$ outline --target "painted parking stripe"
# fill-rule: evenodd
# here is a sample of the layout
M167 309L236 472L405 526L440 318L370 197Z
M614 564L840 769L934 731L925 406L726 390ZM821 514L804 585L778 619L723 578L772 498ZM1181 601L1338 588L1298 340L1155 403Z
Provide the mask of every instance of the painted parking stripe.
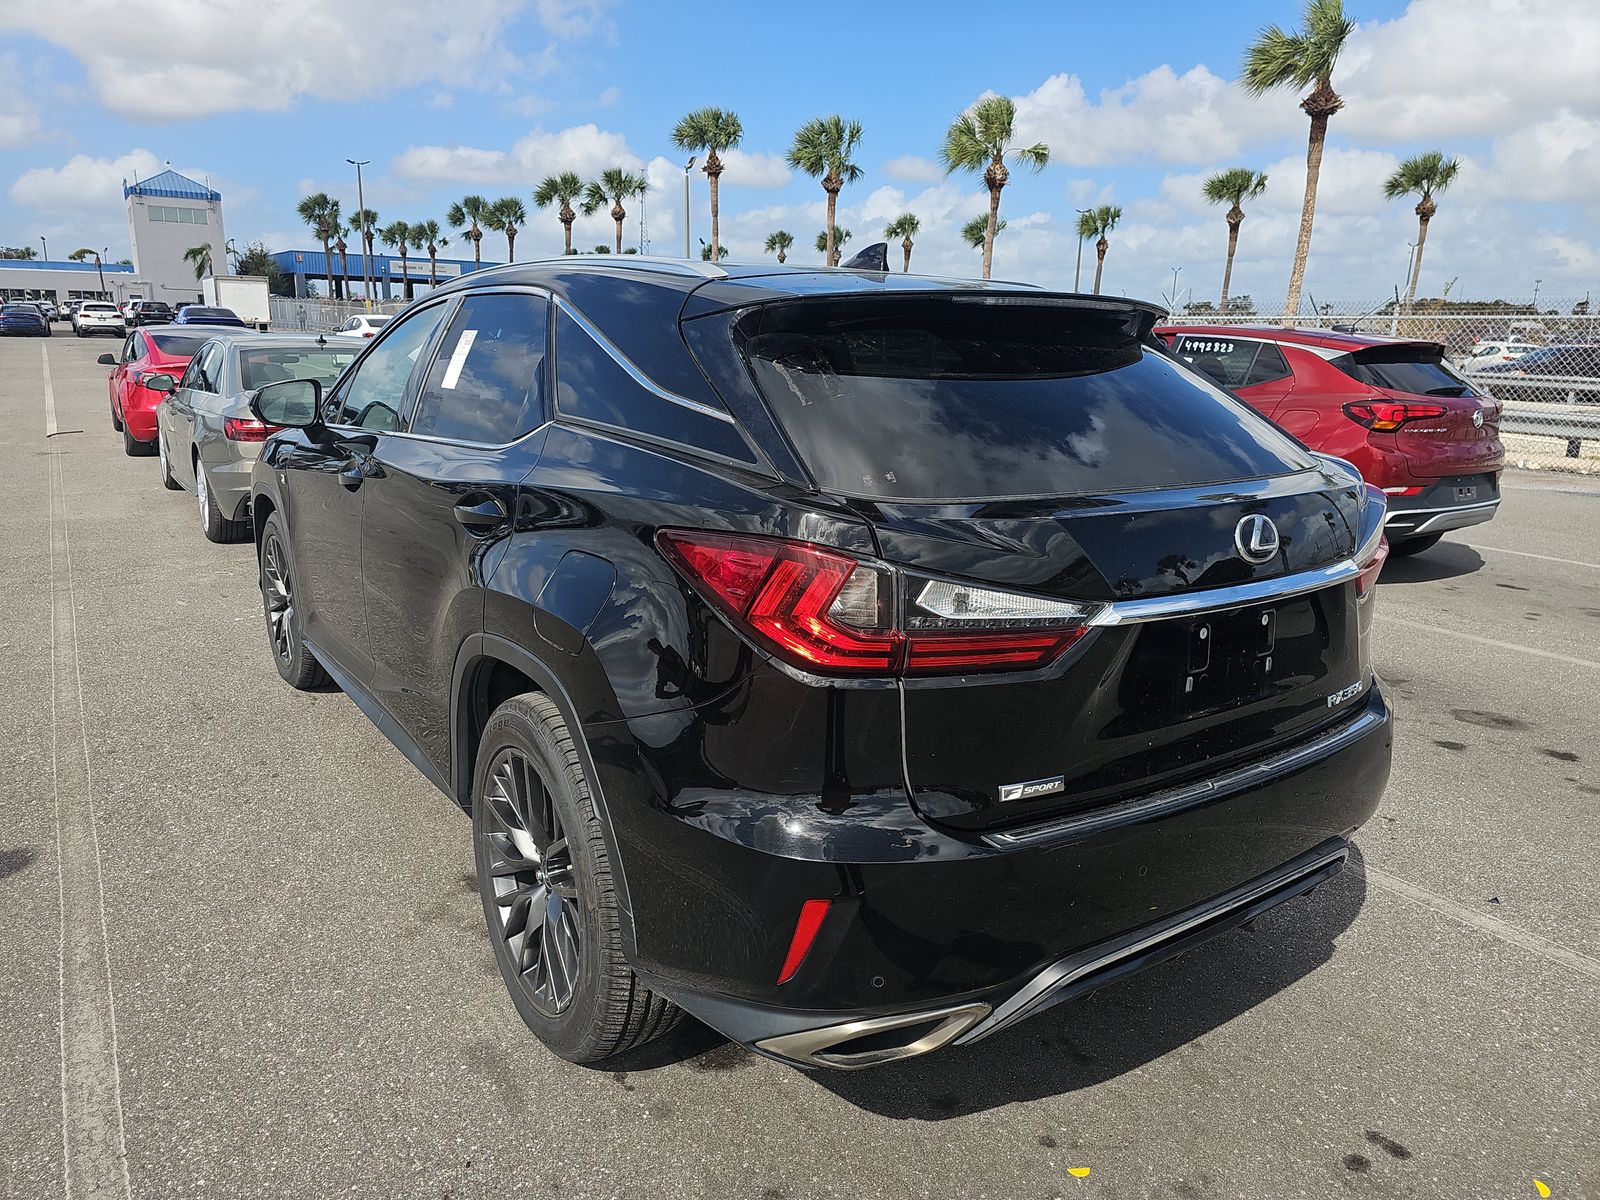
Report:
M58 432L56 409L49 363L47 346L42 343L40 347L43 365L43 389L47 438L54 437Z
M1500 553L1566 565L1572 565L1600 569L1600 563L1595 563L1552 556L1535 553L1469 543L1461 543L1475 550L1496 553Z
M101 852L94 804L81 671L76 602L60 451L53 448L50 460L49 513L51 603L52 771L56 812L60 917L59 982L63 1174L64 1197L132 1197L128 1169ZM54 419L48 357L43 361L48 422Z
M1495 648L1517 652L1594 670L1600 670L1600 661L1560 653L1522 644L1503 641L1410 619L1379 611L1376 615L1378 620L1406 625L1433 633Z

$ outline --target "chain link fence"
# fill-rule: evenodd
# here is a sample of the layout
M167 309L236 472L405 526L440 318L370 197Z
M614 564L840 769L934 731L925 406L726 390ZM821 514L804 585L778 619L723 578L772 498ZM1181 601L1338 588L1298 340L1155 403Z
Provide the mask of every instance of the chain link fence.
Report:
M1600 475L1600 321L1587 298L1556 303L1548 299L1528 303L1419 300L1409 308L1392 300L1378 305L1325 304L1288 322L1292 327L1427 341L1442 344L1446 360L1475 389L1492 395L1505 406L1500 428L1509 466ZM1257 312L1248 297L1237 297L1224 315L1208 302L1186 304L1170 318L1173 324L1281 327L1284 321L1277 314Z
M406 300L373 301L370 305L362 302L339 301L315 297L299 298L273 296L269 298L270 328L276 332L332 332L341 328L350 317L364 315L392 315L404 307Z

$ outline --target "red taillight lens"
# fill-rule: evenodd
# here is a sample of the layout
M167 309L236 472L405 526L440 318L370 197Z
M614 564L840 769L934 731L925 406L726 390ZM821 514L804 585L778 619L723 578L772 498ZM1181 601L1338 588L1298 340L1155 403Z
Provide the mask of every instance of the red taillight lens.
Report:
M1389 545L1386 536L1380 535L1379 544L1368 559L1360 564L1360 571L1356 580L1356 590L1358 599L1362 599L1369 595L1374 587L1384 564L1389 554Z
M1083 635L1092 608L1067 601L1007 593L959 583L911 578L915 595L905 597L903 622L896 620L895 590L906 575L814 544L766 537L663 529L657 536L662 550L706 598L794 665L821 673L884 674L944 674L1037 668L1051 662Z
M1445 405L1434 403L1375 400L1347 403L1342 409L1350 419L1373 431L1386 432L1397 430L1407 422L1419 419L1443 417L1449 410Z
M831 906L831 901L827 899L811 899L803 903L792 937L790 945L777 980L778 984L785 984L795 975L810 949Z
M253 418L224 418L223 427L225 437L230 440L245 442L261 442L280 428Z

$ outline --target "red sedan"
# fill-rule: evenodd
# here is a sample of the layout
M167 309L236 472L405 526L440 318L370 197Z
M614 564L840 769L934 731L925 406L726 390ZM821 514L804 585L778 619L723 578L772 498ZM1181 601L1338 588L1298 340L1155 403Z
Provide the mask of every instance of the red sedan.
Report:
M1502 404L1474 387L1445 361L1444 345L1317 330L1289 330L1267 326L1185 326L1156 329L1180 358L1317 451L1350 461L1390 498L1386 530L1394 555L1415 554L1436 544L1444 532L1491 520L1500 502L1499 481L1505 451L1498 437Z
M155 408L165 394L150 390L145 383L154 374L168 374L175 380L182 376L192 356L217 330L203 327L177 328L137 328L129 334L119 355L101 354L97 362L113 367L108 380L112 426L123 435L125 451L130 457L155 454L156 419Z

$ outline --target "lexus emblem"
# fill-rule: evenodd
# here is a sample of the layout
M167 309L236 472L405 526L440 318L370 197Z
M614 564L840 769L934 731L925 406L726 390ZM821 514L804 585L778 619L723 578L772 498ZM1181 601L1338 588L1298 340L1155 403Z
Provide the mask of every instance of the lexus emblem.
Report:
M1484 421L1482 410L1478 410L1473 412L1472 420L1475 428L1482 428Z
M1264 564L1277 555L1280 547L1279 531L1271 519L1261 514L1252 514L1241 518L1235 527L1234 540L1237 552L1242 559L1253 564Z

